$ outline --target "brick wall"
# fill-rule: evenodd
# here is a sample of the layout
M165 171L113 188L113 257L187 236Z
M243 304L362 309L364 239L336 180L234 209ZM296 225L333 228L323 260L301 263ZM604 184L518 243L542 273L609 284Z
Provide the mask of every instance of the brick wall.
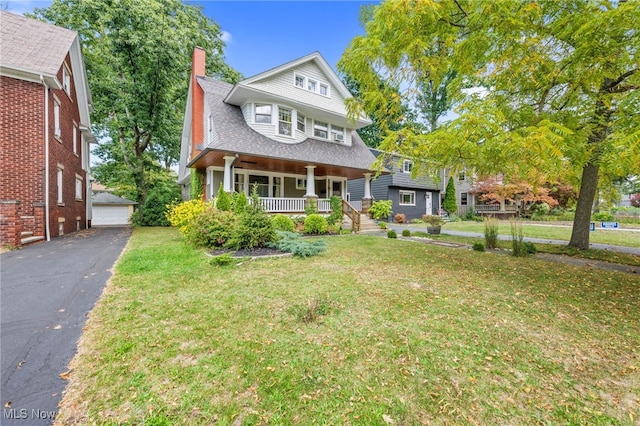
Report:
M21 235L21 224L19 212L20 208L20 201L12 200L0 200L0 244L4 245L9 244L16 247L20 245Z
M45 171L45 157L44 104L45 100L44 85L2 76L0 82L0 200L20 200L18 215L36 216L36 228L33 235L44 235ZM82 169L82 148L79 126L81 125L73 75L71 75L70 94L66 93L64 89L48 89L49 147L49 218L51 237L58 236L59 223L64 222L64 233L76 232L78 217L80 217L80 229L84 229L86 222L86 185L88 184L86 174ZM54 105L57 101L60 106L60 137L55 137ZM63 203L58 203L57 173L60 167L63 171ZM82 184L82 200L76 200L76 177L80 177ZM58 71L58 81L63 82L63 64ZM77 132L77 149L74 153L73 131ZM70 58L68 54L64 62L70 65Z

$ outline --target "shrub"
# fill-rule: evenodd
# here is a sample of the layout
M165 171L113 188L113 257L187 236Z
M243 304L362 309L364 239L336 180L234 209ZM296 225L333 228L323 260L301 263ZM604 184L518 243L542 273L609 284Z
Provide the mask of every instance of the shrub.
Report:
M189 243L197 247L211 248L220 247L228 247L231 241L235 236L239 222L237 216L231 212L217 210L217 209L210 207L192 220L192 225L187 229L186 239Z
M471 221L475 220L475 212L473 208L471 208L465 213L464 218L466 220Z
M381 222L377 225L379 225L380 229L384 230L387 229L387 223L385 222Z
M204 183L206 176L204 170L191 169L190 174L190 197L193 201L193 199L201 199L203 195L204 191Z
M142 208L142 217L139 210L134 213L132 217L132 221L135 225L144 226L170 226L166 214L170 206L179 201L181 197L178 185L158 185L149 189L148 194Z
M328 225L332 226L339 222L343 218L342 205L342 199L336 196L330 197L331 214L326 218Z
M430 226L435 227L441 226L445 223L444 219L440 216L432 215L423 215L421 220L425 223L429 224Z
M304 258L317 255L325 251L326 251L326 242L321 239L301 239L298 233L277 231L277 240L269 245L280 250L291 253L296 256Z
M405 237L410 237L411 235L411 231L408 229L404 229L402 232L402 236Z
M229 245L236 248L250 249L260 247L265 247L275 240L276 236L271 217L264 211L257 192L257 187L254 186L251 197L251 202L240 216L240 223Z
M370 212L372 218L378 220L385 218L391 215L392 211L392 200L378 200L373 202L369 209L369 214Z
M231 210L237 214L241 214L245 212L248 206L248 200L244 192L234 193L231 199Z
M183 235L186 235L194 219L205 211L211 204L205 202L200 199L194 199L180 203L175 203L170 206L166 213L166 218L172 226L178 228Z
M607 222L614 221L615 219L614 215L609 212L605 211L601 212L598 212L593 215L593 219L594 221L603 222Z
M244 258L237 258L233 257L230 253L226 253L221 255L213 257L210 261L210 265L222 267L223 266L235 265L244 260Z
M295 230L295 224L293 220L289 217L281 214L277 214L272 217L272 223L275 231L294 232Z
M410 222L412 224L420 224L425 223L421 220L423 219L415 218L413 219L411 219Z
M463 220L458 216L457 215L452 213L453 214L449 214L448 218L450 222L459 222Z
M537 253L537 251L536 247L533 243L526 241L523 243L525 249L528 254L533 254Z
M486 217L484 220L484 229L485 247L488 249L494 249L497 247L498 235L499 227L497 219L490 217Z
M397 235L395 231L393 230L389 230L387 233L387 237L392 239L396 239L397 237Z
M394 221L397 223L401 224L406 223L406 218L405 214L399 213L394 216Z
M322 216L318 214L311 214L306 217L304 224L304 234L323 234L327 232L327 223L326 219Z
M457 203L455 191L455 186L454 182L453 177L450 176L446 188L445 193L445 197L443 201L442 208L449 214L456 213L457 209Z
M228 193L224 190L222 182L219 187L218 193L217 195L216 204L215 204L217 209L223 211L231 211L231 199Z
M308 203L309 204L305 206L305 210L304 211L307 216L312 214L316 214L318 213L316 201L315 202L314 198L310 198Z
M473 250L476 251L481 252L485 252L485 247L483 243L479 242L475 242L472 247Z

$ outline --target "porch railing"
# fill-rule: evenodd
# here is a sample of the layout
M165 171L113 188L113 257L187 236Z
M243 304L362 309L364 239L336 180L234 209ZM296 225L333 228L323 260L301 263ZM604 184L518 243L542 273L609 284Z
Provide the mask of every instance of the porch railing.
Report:
M351 219L352 225L352 232L359 232L360 228L360 210L356 210L355 207L344 199L342 199L342 206L343 214L347 215Z
M499 205L484 205L476 204L474 208L476 212L480 213L487 212L501 212L499 211L513 212L517 211L517 206L513 205L506 205L505 204L504 209L501 210L501 206Z
M305 198L285 198L265 197L261 197L260 200L265 211L269 213L304 213L305 209ZM321 213L327 213L331 211L330 200L328 199L317 199L317 210Z

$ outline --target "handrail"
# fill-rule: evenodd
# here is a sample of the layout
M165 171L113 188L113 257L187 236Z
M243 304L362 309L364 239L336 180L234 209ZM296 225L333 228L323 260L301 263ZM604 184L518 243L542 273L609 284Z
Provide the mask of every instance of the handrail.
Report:
M342 201L342 206L343 214L345 214L351 219L352 225L352 232L359 232L360 228L360 212L353 207L348 201L343 198Z

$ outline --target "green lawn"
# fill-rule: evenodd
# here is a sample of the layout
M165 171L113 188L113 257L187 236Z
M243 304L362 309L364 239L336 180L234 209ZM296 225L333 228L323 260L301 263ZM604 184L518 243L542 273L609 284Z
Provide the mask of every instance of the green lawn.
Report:
M637 276L549 263L531 258L517 258L369 236L328 237L328 252L306 260L295 258L262 259L224 268L211 266L203 253L187 247L175 229L136 229L112 280L88 321L58 419L63 424L335 424L385 425L438 424L637 424L640 414L640 281Z
M635 247L640 247L640 232L631 230L609 230L597 229L590 233L590 242ZM571 227L554 225L540 224L523 224L524 237L561 240L569 241L571 234ZM447 223L443 226L443 230L450 230L480 233L484 233L484 226L482 222L463 221L459 222L451 222ZM509 221L499 221L499 229L500 235L510 236L510 228ZM412 224L410 226L426 227L427 225L420 224L416 225Z

